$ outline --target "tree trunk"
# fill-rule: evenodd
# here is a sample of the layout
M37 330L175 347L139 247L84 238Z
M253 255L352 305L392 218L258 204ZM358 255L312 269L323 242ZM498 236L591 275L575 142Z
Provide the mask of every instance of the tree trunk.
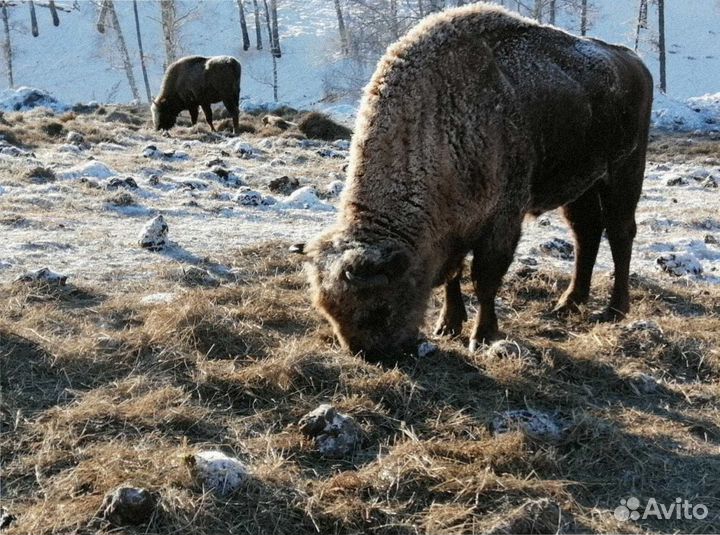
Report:
M135 80L131 62L126 44L112 0L108 0L108 11L111 18L112 25L115 29L119 47L123 60L124 69L126 73L131 91L135 100L140 101L140 95Z
M33 0L29 0L30 15L31 21L31 29L33 37L38 37L39 33L35 6Z
M587 34L587 0L582 0L581 7L581 28L580 26L581 35L584 36Z
M105 33L105 22L107 15L109 7L109 0L103 0L99 13L98 18L96 25L97 29L99 33Z
M659 40L658 45L659 51L660 73L660 89L662 93L666 93L667 89L666 72L666 59L665 36L665 23L664 0L658 0L658 13L659 35Z
M256 33L256 46L257 50L262 50L263 46L262 45L262 38L260 18L260 14L257 0L253 0L254 8L255 25Z
M273 91L274 101L277 102L278 100L278 81L277 62L277 58L273 55L272 59L273 63Z
M151 92L148 78L145 60L141 35L139 17L138 13L137 0L133 0L133 8L135 21L135 25L141 66L146 92L146 94L149 104L152 100Z
M398 11L397 0L390 0L390 19L392 35L394 40L396 40L400 38L398 15Z
M534 8L533 13L533 18L535 18L538 22L542 23L543 7L543 0L535 0Z
M348 37L344 21L340 0L334 0L335 7L338 21L338 28L340 36L341 44L341 50L344 56L349 53L349 48Z
M278 58L282 57L279 39L279 33L277 11L277 0L270 0L270 8L272 28L272 34L273 46L271 50L274 58Z
M634 49L637 53L638 50L640 33L641 29L647 28L647 9L648 7L647 0L640 0L640 3L638 16L636 29L635 44Z
M8 15L6 2L2 2L2 15L5 38L3 47L6 61L6 65L8 80L8 84L11 89L14 88L13 69L12 61L13 59L12 48L10 34Z
M48 6L50 10L53 22L53 25L57 27L58 26L60 25L60 21L54 1L55 0L49 0L48 2Z
M166 55L166 66L174 62L177 58L178 54L177 47L176 6L174 0L160 0L161 14L163 32Z
M556 21L556 0L550 0L549 5L549 22L551 25L555 25Z
M240 23L243 42L243 50L246 51L250 48L250 40L244 11L243 0L237 0L238 10L239 8Z

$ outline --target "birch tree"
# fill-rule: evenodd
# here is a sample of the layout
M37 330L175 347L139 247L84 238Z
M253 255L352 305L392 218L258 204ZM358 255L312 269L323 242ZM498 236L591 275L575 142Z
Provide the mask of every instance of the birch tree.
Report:
M141 66L148 102L152 100L145 59L141 35L138 11L137 0L133 0L133 7L137 40Z
M240 22L242 38L243 42L243 50L246 51L250 48L250 41L245 15L243 0L237 0L237 6L238 4Z
M13 69L13 55L10 32L9 21L9 17L7 7L7 2L3 1L1 10L3 23L4 35L4 39L3 50L5 58L8 81L8 85L11 89L14 88Z

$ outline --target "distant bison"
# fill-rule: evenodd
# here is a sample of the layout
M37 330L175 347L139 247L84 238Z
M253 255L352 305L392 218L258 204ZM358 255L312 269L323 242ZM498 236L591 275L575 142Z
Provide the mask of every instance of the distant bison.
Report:
M445 284L445 303L435 330L438 335L458 336L466 316L460 283L464 257L473 251L471 276L480 306L470 338L470 348L499 336L494 298L514 255L524 217L561 207L575 236L575 274L555 310L569 313L588 298L591 276L603 230L607 231L615 266L613 290L605 318L620 318L629 311L629 264L636 227L634 213L642 188L652 96L652 78L640 59L629 49L575 36L486 4L474 4L429 16L386 52L365 90L353 140L346 188L337 225L305 247L315 304L329 321L344 346L369 358L394 357L414 347L433 286Z
M198 107L201 107L211 130L215 131L212 121L211 103L222 102L232 118L234 134L238 132L241 66L235 58L227 56L206 57L196 56L189 56L180 59L170 65L165 74L160 92L151 107L153 122L156 130L168 130L173 127L180 112L184 110L189 110L192 124L196 124L198 116Z

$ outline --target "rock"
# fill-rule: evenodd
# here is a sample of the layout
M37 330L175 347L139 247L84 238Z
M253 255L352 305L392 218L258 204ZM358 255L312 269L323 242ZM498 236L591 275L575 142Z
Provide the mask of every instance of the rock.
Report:
M249 479L249 468L239 460L216 450L207 450L188 456L185 460L194 478L206 488L211 490L220 495L228 495L238 490Z
M314 410L302 417L299 423L300 431L306 436L314 439L315 446L322 455L335 458L342 457L350 453L360 444L360 431L359 427L352 417L338 412L331 404L323 404Z
M339 159L347 157L345 154L334 150L329 148L325 148L317 151L316 153L320 156L326 158L332 158Z
M100 516L116 527L131 525L147 524L151 519L157 504L157 499L155 495L145 489L132 487L119 487L112 492L106 495L101 508Z
M565 240L558 238L553 238L551 240L541 243L538 250L543 254L564 260L572 260L574 255L574 248L572 244Z
M153 145L148 145L143 150L142 156L146 158L168 160L187 160L191 157L184 151L169 150L165 151L159 150L157 146Z
M62 286L66 285L68 276L59 274L52 271L49 268L45 267L35 271L29 272L22 275L16 279L16 282L21 282L25 283L32 282L36 282L45 284Z
M132 206L137 204L135 198L129 192L121 191L123 192L118 192L106 199L109 204L120 207Z
M230 174L228 170L223 167L219 165L215 165L211 167L211 172L218 176L220 178L226 181Z
M270 166L274 167L285 166L287 165L286 161L282 159L278 158L277 158L270 161Z
M299 188L300 184L298 179L294 177L290 178L287 176L283 176L278 178L277 178L270 181L268 187L272 193L285 195L289 195Z
M487 350L487 355L492 357L501 358L524 358L530 355L530 351L526 348L520 345L519 343L505 339L503 340L497 340L490 345Z
M344 190L345 184L342 180L333 180L325 189L325 193L328 198L335 198L339 197L343 190Z
M661 339L665 334L664 333L660 326L655 321L649 320L638 320L627 324L623 328L624 331L628 333L645 333Z
M666 185L670 187L678 186L682 185L686 185L687 183L685 179L679 176L678 176L671 178L666 181Z
M350 146L350 141L345 139L337 139L333 144L337 149L344 150L349 150Z
M285 120L281 117L273 115L265 115L262 119L262 123L265 125L272 126L278 128L282 130L286 130L294 124Z
M716 237L712 235L708 234L704 236L704 243L707 244L717 245L720 243Z
M121 187L131 189L138 189L138 184L132 177L128 177L124 179L121 179L116 177L111 179L106 185L106 189L110 190L114 190Z
M246 206L258 206L262 204L263 199L262 195L258 192L253 190L248 187L242 187L238 193L235 197L235 202L241 205Z
M83 135L78 132L74 131L69 131L66 136L66 143L74 145L81 145L85 143L85 139Z
M180 279L181 282L189 286L196 286L215 287L219 286L220 281L209 272L207 270L194 266L190 266L183 270Z
M644 373L638 372L631 377L632 384L640 394L651 394L655 393L659 390L660 386L657 380L650 375Z
M419 358L424 358L429 356L433 354L438 351L438 346L435 344L428 341L424 341L419 344L417 352Z
M656 259L656 263L662 271L674 276L678 277L690 274L697 275L702 274L703 270L702 266L695 256L691 254L685 254L665 253Z
M10 513L4 508L0 507L0 530L7 528L16 520L16 517Z
M152 251L157 251L161 250L167 245L169 228L162 215L158 215L147 223L143 228L140 234L139 241L139 245Z
M556 416L544 412L531 409L524 409L520 410L512 410L501 413L493 420L490 427L494 435L498 435L519 430L531 438L538 440L549 442L559 442L568 434L569 428L569 424Z
M701 184L702 187L708 189L714 189L718 188L719 184L718 183L718 179L717 179L712 176L708 176Z

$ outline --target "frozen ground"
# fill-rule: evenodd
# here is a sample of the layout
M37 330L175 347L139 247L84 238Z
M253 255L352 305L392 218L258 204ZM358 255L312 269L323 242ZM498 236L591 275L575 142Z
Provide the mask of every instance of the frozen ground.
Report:
M236 138L209 134L203 127L193 130L181 129L176 137L166 139L145 128L114 127L111 141L66 143L66 131L82 124L78 118L65 123L65 131L55 143L40 143L31 153L0 147L0 209L3 238L0 248L0 280L11 281L26 272L47 266L78 283L97 282L120 284L142 282L168 269L200 264L219 277L232 277L232 253L248 245L275 240L290 242L307 240L336 218L337 188L348 153L347 142L322 142L285 136L264 138L246 133ZM644 191L637 213L638 230L631 270L650 277L699 284L720 282L720 187L720 155L717 141L707 135L694 137L659 135L652 145ZM537 263L569 272L572 266L571 236L559 213L549 213L526 223L515 266ZM158 213L163 215L169 227L169 246L162 252L151 252L137 246L142 227ZM269 181L283 176L297 178L302 188L289 196L269 191ZM603 242L596 271L607 275L613 269L608 245ZM52 120L38 111L23 115L26 123ZM46 179L36 169L50 170L54 178Z

